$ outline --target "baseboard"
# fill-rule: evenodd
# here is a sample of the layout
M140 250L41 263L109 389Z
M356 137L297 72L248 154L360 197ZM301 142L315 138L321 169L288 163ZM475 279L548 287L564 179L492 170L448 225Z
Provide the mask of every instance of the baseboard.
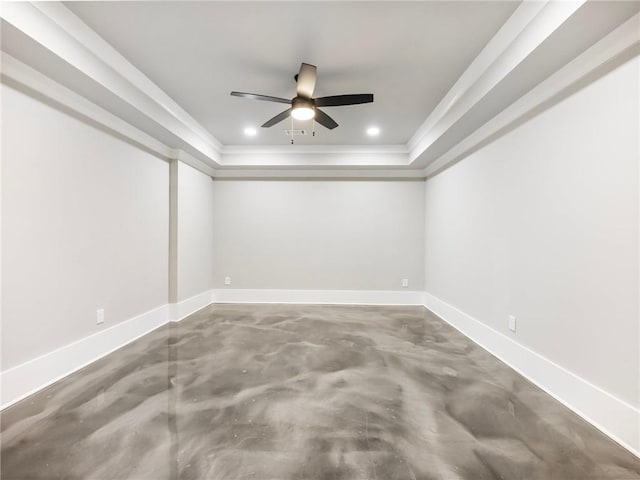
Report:
M44 388L125 345L170 321L179 321L212 303L281 303L312 304L356 304L379 305L423 305L423 293L412 291L337 291L228 289L230 290L209 290L174 304L167 304L113 326L0 373L0 410L7 407Z
M174 304L167 304L125 321L7 370L0 373L0 410L5 408L63 378L170 321L178 321L212 303L212 291L209 290Z
M179 321L185 318L199 310L207 306L213 302L213 290L208 290L201 293L176 303L169 305L170 309L170 317L171 321Z
M491 353L614 440L635 455L640 457L640 410L542 356L433 295L426 293L424 306L465 335Z
M0 404L3 409L36 392L144 335L164 324L169 320L169 305L164 305L60 348L7 370L0 373L1 396Z
M364 305L424 305L423 292L419 291L336 290L287 290L265 289L215 289L213 293L213 302L218 303L270 303L293 304L341 304Z
M162 306L0 373L1 396L0 408L5 408L91 363L172 320L177 321L212 303L354 304L359 305L423 305L599 429L640 458L640 413L638 409L596 386L432 295L414 291L361 291L220 289L207 291L175 304Z

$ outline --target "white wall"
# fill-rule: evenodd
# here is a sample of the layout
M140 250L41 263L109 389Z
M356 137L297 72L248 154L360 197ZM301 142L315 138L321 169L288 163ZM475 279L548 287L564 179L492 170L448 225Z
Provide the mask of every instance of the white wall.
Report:
M9 87L2 85L2 364L4 370L167 303L168 283L168 246L169 164L155 157ZM105 308L105 324L98 326L95 322L97 308Z
M224 276L232 277L232 288L266 289L355 290L402 290L401 279L409 278L409 290L423 290L424 181L346 181L334 180L302 181L220 180L214 182L214 232L213 255L216 288L224 288Z
M637 57L435 177L426 182L426 226L425 291L510 337L626 402L639 406L640 353L639 296L639 74L640 63ZM507 331L507 315L517 315L517 335Z
M177 299L180 301L209 290L213 287L213 234L214 230L213 223L213 182L212 178L181 162L178 164L177 217Z

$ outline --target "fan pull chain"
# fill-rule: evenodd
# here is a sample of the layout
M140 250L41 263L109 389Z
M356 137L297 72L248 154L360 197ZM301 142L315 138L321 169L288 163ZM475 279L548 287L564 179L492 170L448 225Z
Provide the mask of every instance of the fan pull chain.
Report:
M312 120L312 136L316 137L315 136L315 115Z
M293 130L294 126L294 120L292 115L291 118L291 143L293 146L294 142L294 134Z

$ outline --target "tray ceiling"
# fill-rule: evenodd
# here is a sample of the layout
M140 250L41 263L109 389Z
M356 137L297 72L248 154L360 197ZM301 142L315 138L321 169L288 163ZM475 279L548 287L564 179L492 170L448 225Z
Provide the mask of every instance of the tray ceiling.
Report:
M577 0L561 2L434 1L388 2L375 1L233 2L63 2L5 3L2 13L3 80L31 90L51 81L49 100L65 104L74 92L102 109L106 124L165 156L191 157L213 169L334 169L413 170L408 176L419 175L458 156L497 132L515 124L538 103L570 94L570 85L604 65L615 65L628 49L637 48L640 2L602 2ZM302 61L318 65L318 80L315 96L355 93L375 93L375 103L325 109L341 125L332 131L316 126L316 136L297 136L293 147L283 130L291 128L290 120L266 130L258 126L287 106L232 97L228 93L237 90L289 98L295 93L294 75ZM380 128L379 136L369 137L365 131L372 126ZM294 127L311 131L311 122L295 122ZM256 127L258 134L250 138L243 133L246 127ZM607 38L606 46L593 45Z
M284 129L292 127L289 120L268 129L259 129L257 137L246 137L243 132L246 126L257 127L284 109L282 105L232 98L228 92L235 90L290 98L295 96L294 75L303 61L318 66L317 96L351 93L375 93L375 102L370 105L326 108L328 112L340 125L331 132L318 125L315 137L297 137L296 144L405 144L470 63L518 6L515 2L112 2L68 2L68 7L174 99L224 144L288 144ZM372 124L382 129L379 137L369 138L365 131ZM309 130L312 122L295 122L295 127Z

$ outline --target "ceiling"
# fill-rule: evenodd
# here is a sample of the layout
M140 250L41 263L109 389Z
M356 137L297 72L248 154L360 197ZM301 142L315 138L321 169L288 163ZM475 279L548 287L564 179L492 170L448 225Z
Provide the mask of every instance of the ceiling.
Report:
M158 2L38 2L5 6L1 14L2 51L127 123L148 137L216 169L382 169L426 172L464 146L488 126L511 110L514 121L528 112L520 104L531 97L532 104L569 94L568 87L601 64L611 63L625 46L639 45L632 20L640 9L638 1L469 1L296 1L277 2L265 1ZM288 98L295 96L294 75L303 61L319 66L315 97L348 93L374 93L375 103L325 109L341 126L331 131L317 125L315 136L297 136L293 147L284 132L292 124L289 120L266 130L258 126L287 107L281 104L255 101L229 96L232 89ZM627 25L624 41L613 40L606 58L578 62L598 42L620 26ZM22 85L23 74L12 74L3 55L3 81ZM374 138L365 134L368 126L378 126L382 132ZM252 138L243 134L246 127L256 127L259 133ZM311 122L296 122L295 127L310 130Z
M68 2L67 6L169 95L224 144L286 144L290 141L283 132L292 122L286 121L268 129L258 129L259 136L250 139L242 133L247 125L256 127L287 108L280 104L252 101L229 96L230 91L235 90L289 98L295 96L294 76L302 62L318 65L318 78L315 97L348 93L374 93L374 104L325 109L341 126L331 131L319 126L316 135L296 138L297 144L405 144L468 65L517 7L517 2L487 2L215 2ZM378 125L382 133L376 138L369 138L364 131L371 125ZM310 122L295 122L295 128L309 128Z

